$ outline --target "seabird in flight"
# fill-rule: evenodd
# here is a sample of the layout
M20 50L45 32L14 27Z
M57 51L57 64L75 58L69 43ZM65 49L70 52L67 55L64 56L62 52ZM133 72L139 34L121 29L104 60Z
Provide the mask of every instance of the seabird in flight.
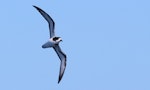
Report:
M67 59L66 55L61 49L59 45L59 42L62 41L61 37L59 37L55 36L55 30L54 32L55 24L55 23L51 17L44 11L38 7L36 6L32 6L34 7L39 11L41 15L45 18L49 25L50 38L49 39L46 43L42 45L42 48L48 48L52 47L56 52L58 56L61 61L60 68L59 76L58 83L60 82L63 76L66 66L66 57Z

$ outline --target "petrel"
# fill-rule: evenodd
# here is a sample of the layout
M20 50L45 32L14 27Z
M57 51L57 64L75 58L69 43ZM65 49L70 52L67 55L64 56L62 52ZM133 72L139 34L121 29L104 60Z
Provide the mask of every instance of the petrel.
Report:
M33 7L35 7L46 20L48 23L49 27L50 37L48 41L44 44L43 43L42 48L48 48L52 47L54 49L58 56L61 61L60 68L59 76L58 83L60 82L63 76L66 66L66 60L67 56L66 55L61 49L59 45L59 42L62 41L61 37L59 37L55 36L55 30L54 32L55 24L55 23L51 17L44 11L38 7L33 5Z

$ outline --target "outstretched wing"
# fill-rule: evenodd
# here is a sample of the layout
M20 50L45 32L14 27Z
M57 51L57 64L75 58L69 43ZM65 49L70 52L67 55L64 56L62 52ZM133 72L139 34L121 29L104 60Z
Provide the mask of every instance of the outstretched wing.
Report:
M36 6L32 6L34 7L39 11L41 15L45 18L49 25L50 37L50 38L54 36L55 36L54 27L55 29L55 24L52 18L44 11L38 7Z
M63 76L66 66L66 59L67 57L66 56L62 51L58 44L53 47L56 52L58 56L61 61L60 68L59 77L58 84L60 82Z

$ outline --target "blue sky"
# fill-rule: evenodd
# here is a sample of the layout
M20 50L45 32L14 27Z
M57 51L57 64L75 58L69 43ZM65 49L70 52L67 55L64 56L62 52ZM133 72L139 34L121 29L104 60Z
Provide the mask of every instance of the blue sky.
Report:
M1 10L0 21L1 24L0 29L0 55L1 53L0 62L0 90L150 90L150 19L150 0L81 0L62 0L64 1L56 0L32 0L28 1L12 0L6 0L4 1L0 1L0 12ZM62 37L63 41L60 45L62 49L67 55L67 67L63 78L59 85L57 83L60 63L59 59L53 49L42 49L41 46L43 44L48 40L49 36L48 27L47 23L44 19L35 8L32 7L32 5L38 6L47 12L54 20L56 24L55 31L56 29L56 35Z

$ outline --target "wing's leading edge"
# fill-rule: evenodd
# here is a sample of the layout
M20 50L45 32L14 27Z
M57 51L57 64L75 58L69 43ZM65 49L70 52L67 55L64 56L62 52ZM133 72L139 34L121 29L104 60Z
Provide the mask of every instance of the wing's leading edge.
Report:
M50 38L54 36L55 36L55 30L54 32L55 24L55 23L51 17L44 11L40 8L36 6L33 5L33 7L35 7L46 20L49 24Z

